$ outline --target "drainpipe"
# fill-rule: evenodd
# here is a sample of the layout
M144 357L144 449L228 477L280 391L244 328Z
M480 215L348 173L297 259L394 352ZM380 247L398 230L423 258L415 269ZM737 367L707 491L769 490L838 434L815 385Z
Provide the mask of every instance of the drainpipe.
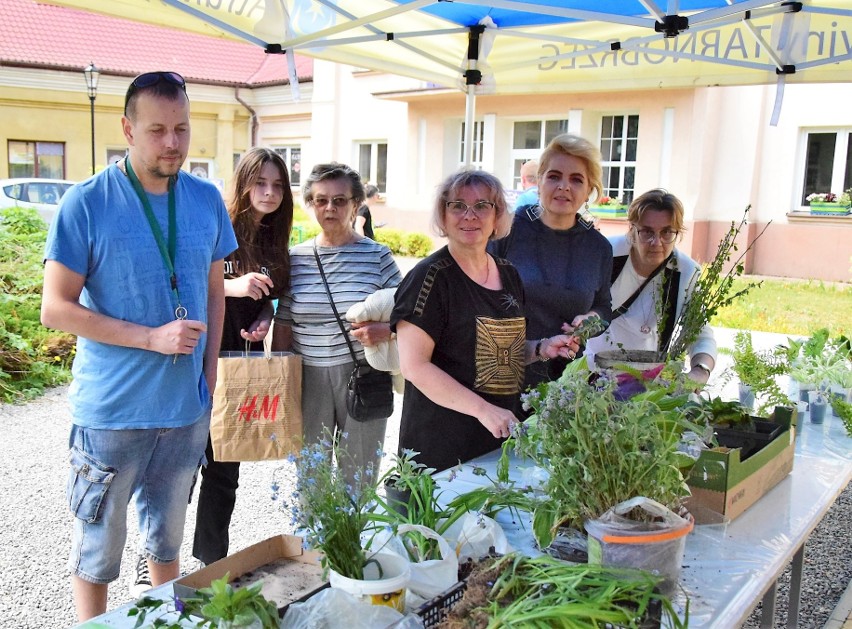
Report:
M257 135L259 124L256 111L243 100L240 98L239 91L240 89L238 85L235 89L235 100L245 107L250 114L251 122L251 141L250 146L253 147L257 145Z

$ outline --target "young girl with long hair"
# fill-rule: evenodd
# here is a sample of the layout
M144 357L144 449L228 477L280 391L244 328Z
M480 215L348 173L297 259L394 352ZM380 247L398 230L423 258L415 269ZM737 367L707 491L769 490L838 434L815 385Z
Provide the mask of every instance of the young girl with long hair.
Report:
M268 148L255 147L249 150L240 161L235 172L233 193L227 208L238 242L238 249L225 260L226 313L221 346L221 351L263 350L263 341L270 329L274 310L273 301L285 293L290 283L289 241L293 220L293 199L286 163L278 153ZM215 462L209 438L206 453L208 463L202 470L202 480L199 494L193 550L193 556L206 565L228 555L229 539L228 529L234 507L239 475L239 462Z

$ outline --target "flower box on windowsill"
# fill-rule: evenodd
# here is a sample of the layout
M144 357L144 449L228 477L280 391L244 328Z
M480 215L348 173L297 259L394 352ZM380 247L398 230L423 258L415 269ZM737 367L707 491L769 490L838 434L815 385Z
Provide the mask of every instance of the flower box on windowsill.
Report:
M811 201L809 205L811 214L815 215L838 216L849 215L852 210L849 205L833 202L815 202Z
M621 204L610 204L606 205L590 205L589 210L595 216L603 218L626 218L628 206Z

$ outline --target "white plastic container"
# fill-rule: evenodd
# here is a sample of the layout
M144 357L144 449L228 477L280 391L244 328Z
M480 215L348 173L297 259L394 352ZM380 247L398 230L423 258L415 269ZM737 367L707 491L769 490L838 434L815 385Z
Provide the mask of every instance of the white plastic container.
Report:
M364 580L352 579L341 575L333 570L329 570L329 580L331 587L345 591L362 601L374 605L382 605L394 608L401 613L405 610L406 587L410 579L410 565L408 561L399 555L388 553L379 552L370 557L377 560L382 569L380 578L379 566L374 562L369 563L364 567Z
M658 503L649 501L667 511L666 522L644 523L626 519L609 512L599 519L585 521L585 528L588 533L588 563L640 569L664 577L659 589L668 596L676 590L683 560L686 536L694 528L694 519L689 513L684 517L675 514Z

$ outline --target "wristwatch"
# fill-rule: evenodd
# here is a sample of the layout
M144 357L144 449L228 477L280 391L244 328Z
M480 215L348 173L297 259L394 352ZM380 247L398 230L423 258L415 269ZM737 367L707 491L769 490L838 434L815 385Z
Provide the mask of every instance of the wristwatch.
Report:
M706 363L702 362L697 362L693 367L697 368L705 372L708 376L708 378L712 371L711 369Z

